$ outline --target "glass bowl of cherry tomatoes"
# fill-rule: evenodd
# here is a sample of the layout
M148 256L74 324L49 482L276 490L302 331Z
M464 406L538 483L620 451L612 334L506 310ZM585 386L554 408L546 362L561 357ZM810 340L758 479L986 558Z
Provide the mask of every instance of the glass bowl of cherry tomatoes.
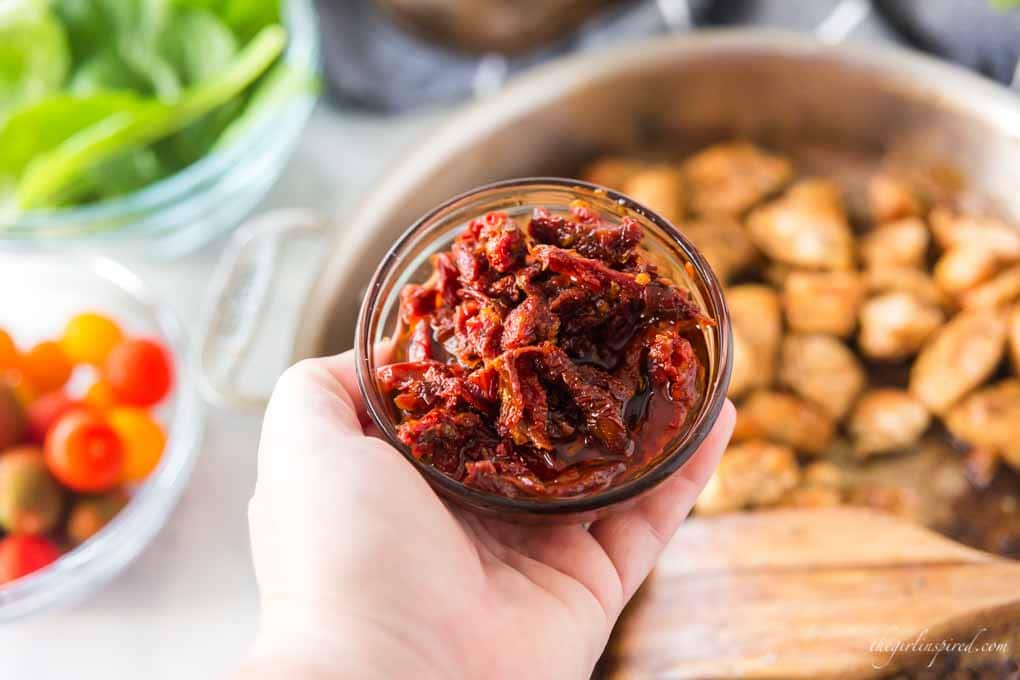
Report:
M0 263L0 288L6 292L0 311L0 623L52 606L73 603L95 592L130 563L165 524L190 477L201 433L201 411L188 364L186 337L172 311L157 301L140 278L112 261L92 258L57 260L41 256L5 256Z

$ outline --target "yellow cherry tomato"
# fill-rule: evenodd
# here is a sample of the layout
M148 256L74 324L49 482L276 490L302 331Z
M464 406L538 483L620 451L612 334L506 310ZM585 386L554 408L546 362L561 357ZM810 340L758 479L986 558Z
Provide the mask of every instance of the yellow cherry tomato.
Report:
M88 312L74 316L67 324L61 341L61 345L66 355L72 362L99 365L103 363L112 348L122 340L123 334L118 324L108 317L94 312Z
M109 384L102 380L98 380L88 388L83 398L83 402L91 408L97 411L107 411L115 405L115 399L111 388Z
M123 480L127 482L141 482L157 467L166 443L166 435L161 425L144 409L125 407L118 407L111 410L107 416L107 421L120 438L124 448L124 457Z
M20 357L17 347L10 335L4 330L0 328L0 370L15 369L19 367Z
M45 341L37 344L24 354L21 362L22 368L31 384L40 393L55 391L63 386L69 378L73 367L59 344L52 341Z

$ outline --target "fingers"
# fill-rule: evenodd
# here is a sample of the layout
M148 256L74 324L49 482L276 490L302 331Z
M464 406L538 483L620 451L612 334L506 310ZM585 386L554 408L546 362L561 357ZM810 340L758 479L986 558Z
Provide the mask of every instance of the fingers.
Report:
M266 413L259 453L259 476L273 457L286 457L285 452L313 448L312 443L335 442L345 436L360 437L367 433L374 436L379 433L368 417L356 373L356 359L354 351L348 351L334 356L303 360L287 369L277 382ZM375 346L376 363L385 362L392 350L392 342L385 341Z
M599 543L615 566L623 588L624 603L631 598L650 571L665 545L693 507L698 495L715 469L732 433L735 421L735 410L732 404L727 400L711 432L691 459L676 473L669 478L632 508L594 523L590 528L591 534Z

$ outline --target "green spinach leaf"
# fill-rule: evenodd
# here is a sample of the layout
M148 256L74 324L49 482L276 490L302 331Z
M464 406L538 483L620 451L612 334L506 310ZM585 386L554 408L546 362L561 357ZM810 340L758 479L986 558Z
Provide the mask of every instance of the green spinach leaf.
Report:
M47 206L84 173L99 163L130 149L149 144L179 130L195 120L231 100L239 94L270 66L281 53L286 42L286 33L281 26L271 26L262 30L238 55L228 68L216 77L189 90L174 104L150 100L142 106L131 107L108 116L98 122L75 133L49 152L33 158L19 179L17 190L18 203L23 210Z
M59 88L63 83L69 69L70 56L65 33L60 23L49 11L46 3L42 0L12 0L0 5L0 121L19 106L33 101Z

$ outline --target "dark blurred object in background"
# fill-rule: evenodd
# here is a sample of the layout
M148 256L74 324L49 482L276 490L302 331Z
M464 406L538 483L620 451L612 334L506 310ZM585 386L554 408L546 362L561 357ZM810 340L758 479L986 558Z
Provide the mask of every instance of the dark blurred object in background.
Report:
M324 62L331 96L342 105L384 112L397 112L457 100L498 87L506 77L555 56L576 50L601 48L622 41L689 27L714 0L553 0L414 0L318 0ZM413 5L450 6L450 16L461 16L462 26L439 30L461 34L457 46L441 47L404 28L381 5L388 5L390 10ZM475 11L496 7L502 13L515 4L519 13L529 15L519 22L522 42L541 42L533 50L509 54L495 49L482 56L464 51L463 47L482 44L482 36L491 31L489 18L471 17L468 5L476 5ZM534 16L545 15L557 32L530 32ZM513 46L516 40L508 30L498 42ZM429 32L428 23L420 25L418 32ZM476 34L469 31L471 24L481 28ZM582 5L589 5L586 13L578 13ZM550 10L559 9L558 17L551 17Z
M408 30L436 45L472 52L491 52L516 53L531 50L577 28L582 21L601 9L620 0L545 0L526 2L514 0L377 0L377 4Z
M785 0L318 0L326 74L332 98L341 105L383 112L399 112L460 99L497 89L506 78L548 59L576 50L601 49L616 43L697 26L711 27L756 26L813 32L841 5L855 0L814 0L810 3ZM874 0L872 13L852 33L852 40L905 43L963 64L1005 84L1013 80L1020 54L1020 9L996 9L992 6L1014 0Z
M994 0L874 0L874 6L907 40L920 48L969 67L1002 83L1011 83L1016 76L1020 51L1020 9L1007 9L1004 2L1002 9L996 9Z

